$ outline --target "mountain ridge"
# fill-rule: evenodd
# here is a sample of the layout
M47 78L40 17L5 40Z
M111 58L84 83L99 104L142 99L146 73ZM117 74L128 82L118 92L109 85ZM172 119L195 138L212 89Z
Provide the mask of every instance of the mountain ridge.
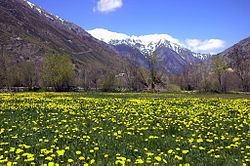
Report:
M118 68L120 63L123 61L119 54L112 48L108 45L101 41L100 41L93 37L87 32L80 27L46 11L40 7L26 0L0 0L0 15L1 13L0 22L0 43L6 53L11 57L13 64L23 61L29 60L41 63L45 57L45 55L55 52L64 54L65 53L69 55L78 69L79 65L95 63L100 64L97 66L102 66L107 69L108 68L113 69Z
M166 46L178 53L179 53L180 50L185 50L185 51L189 50L179 40L174 38L167 34L153 34L138 36L133 35L131 36L122 33L112 32L108 30L100 28L97 28L92 30L88 30L86 31L92 35L92 36L109 44L114 45L126 44L132 47L135 47L141 51L141 53L146 54L151 53L161 46ZM209 54L197 53L192 52L194 56L200 59L206 59Z
M140 62L137 63L147 68L147 60L146 58L148 54L152 54L155 50L160 61L164 62L162 63L165 73L169 73L176 74L180 73L182 67L187 64L191 64L203 61L207 59L207 58L211 56L210 54L203 54L195 53L184 47L184 45L176 39L166 34L156 34L140 36L129 36L125 34L113 32L103 29L96 29L87 31L89 33L94 37L107 43L114 47L122 56L126 58L131 60L136 59Z

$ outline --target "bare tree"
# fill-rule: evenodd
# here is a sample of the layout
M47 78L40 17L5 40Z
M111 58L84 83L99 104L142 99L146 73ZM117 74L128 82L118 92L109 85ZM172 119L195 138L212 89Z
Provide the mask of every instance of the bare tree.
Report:
M6 86L7 85L7 81L8 65L8 59L4 52L4 46L2 43L1 47L0 62L0 87Z
M233 61L232 60L231 64L237 75L241 81L241 86L242 84L243 91L249 91L250 83L250 59L246 52L243 52L241 48L237 47L233 50L234 54L232 57Z

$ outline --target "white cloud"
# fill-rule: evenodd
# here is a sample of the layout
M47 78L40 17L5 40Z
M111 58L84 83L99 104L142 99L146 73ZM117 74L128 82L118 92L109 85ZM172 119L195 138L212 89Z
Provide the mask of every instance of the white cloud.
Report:
M198 39L186 39L186 43L187 47L193 51L210 51L219 49L225 47L226 42L222 40L216 39L211 39L203 41L202 41Z
M97 6L93 9L94 13L95 11L106 12L111 12L118 8L121 8L123 4L122 0L100 0L97 2Z

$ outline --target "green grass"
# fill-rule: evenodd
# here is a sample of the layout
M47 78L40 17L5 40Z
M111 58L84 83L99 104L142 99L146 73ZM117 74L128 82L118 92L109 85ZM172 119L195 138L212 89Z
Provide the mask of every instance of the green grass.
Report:
M170 93L78 93L52 93L0 93L0 164L27 165L57 164L64 165L81 165L85 164L94 165L133 165L137 164L146 165L182 165L249 165L250 147L250 132L249 128L250 116L250 105L248 95L240 94L208 94Z

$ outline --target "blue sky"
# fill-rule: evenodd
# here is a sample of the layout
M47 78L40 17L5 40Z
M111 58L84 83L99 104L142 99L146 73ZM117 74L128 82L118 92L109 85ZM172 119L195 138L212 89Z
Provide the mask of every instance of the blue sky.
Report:
M28 0L31 2L43 8L51 13L59 16L82 27L83 29L88 30L99 28L103 28L115 32L123 33L129 35L136 35L136 36L152 34L167 34L175 38L184 43L189 48L198 52L219 52L235 44L241 40L250 36L250 0Z

